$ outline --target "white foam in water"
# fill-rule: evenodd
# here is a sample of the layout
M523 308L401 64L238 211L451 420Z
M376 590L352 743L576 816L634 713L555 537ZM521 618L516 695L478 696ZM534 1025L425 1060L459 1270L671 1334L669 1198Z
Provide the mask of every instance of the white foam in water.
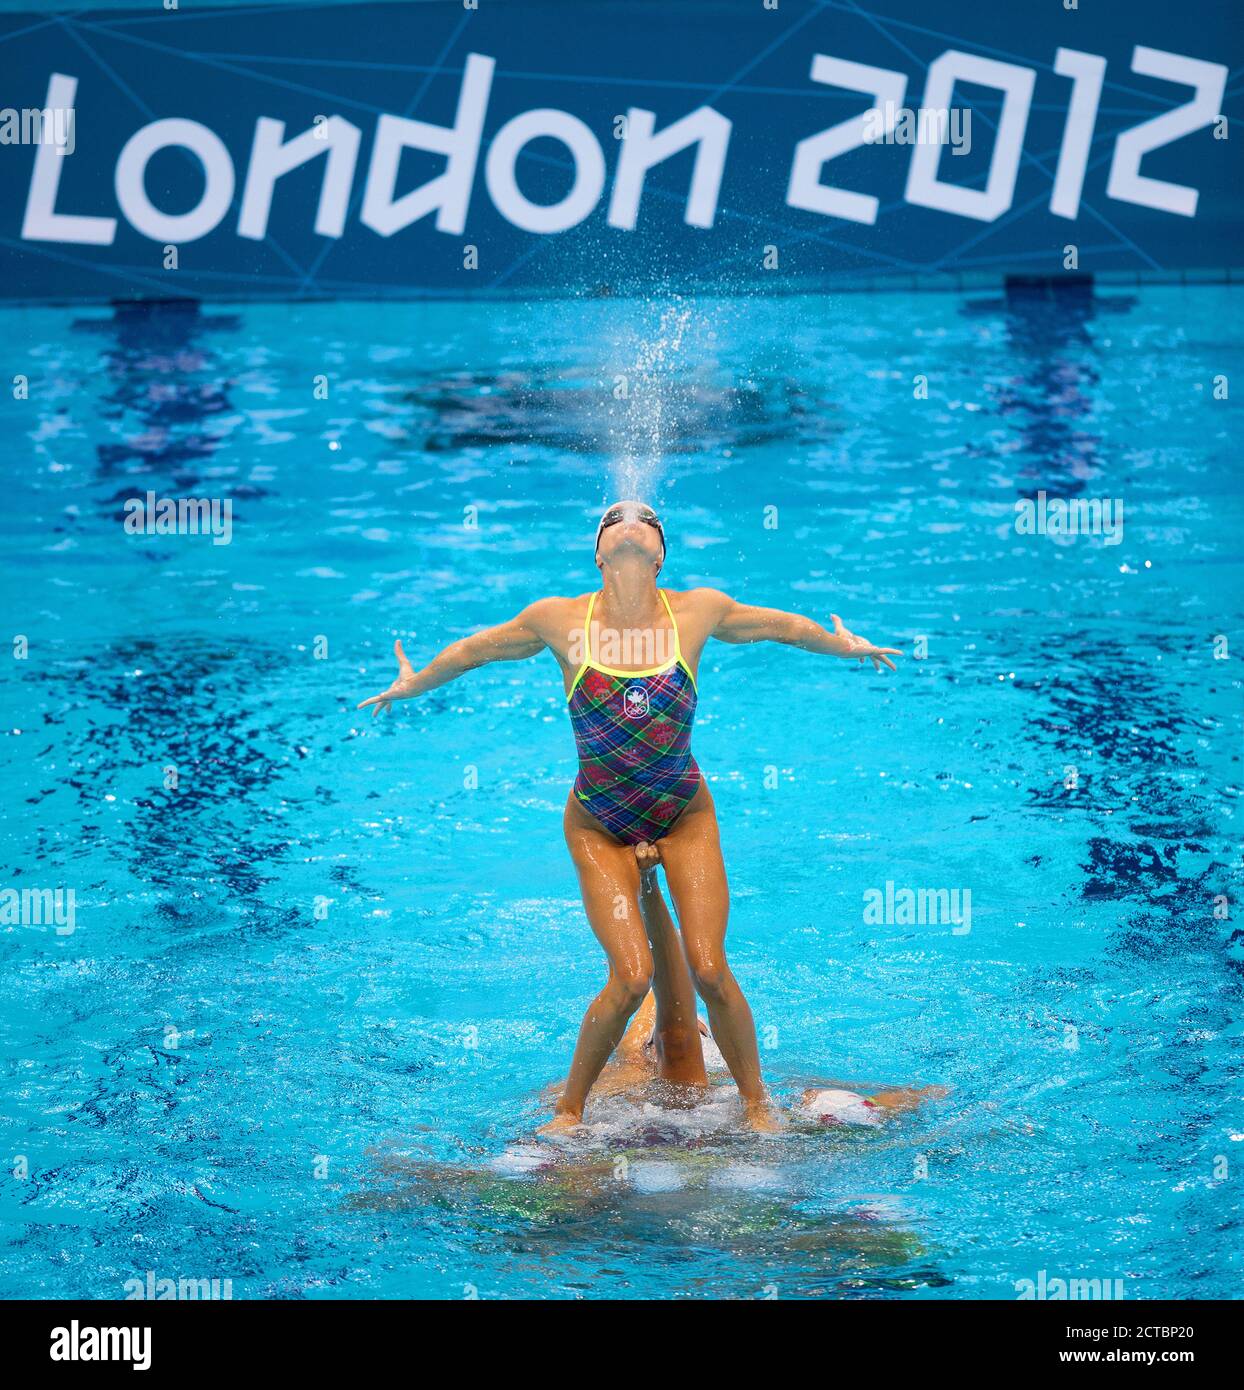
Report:
M491 1159L488 1166L503 1176L524 1176L547 1167L551 1164L553 1157L548 1149L535 1144L515 1144L508 1147L500 1154Z
M741 1163L734 1163L713 1174L708 1184L715 1188L748 1191L777 1191L789 1186L779 1170L764 1165Z
M737 1089L731 1085L711 1087L704 1097L688 1108L677 1108L620 1096L605 1098L591 1107L589 1122L583 1127L592 1143L619 1146L632 1141L650 1138L654 1130L668 1137L668 1142L676 1144L724 1132L737 1132L739 1123L739 1105Z
M629 1183L636 1191L647 1194L677 1191L685 1186L685 1181L674 1162L640 1160L630 1162L627 1171Z

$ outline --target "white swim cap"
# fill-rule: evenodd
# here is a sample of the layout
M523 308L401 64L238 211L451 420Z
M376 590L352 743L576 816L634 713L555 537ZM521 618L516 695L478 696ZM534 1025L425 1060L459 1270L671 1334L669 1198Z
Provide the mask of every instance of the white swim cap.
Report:
M826 1125L852 1125L877 1126L882 1122L883 1112L872 1102L859 1094L845 1090L832 1088L813 1091L799 1107L805 1117Z

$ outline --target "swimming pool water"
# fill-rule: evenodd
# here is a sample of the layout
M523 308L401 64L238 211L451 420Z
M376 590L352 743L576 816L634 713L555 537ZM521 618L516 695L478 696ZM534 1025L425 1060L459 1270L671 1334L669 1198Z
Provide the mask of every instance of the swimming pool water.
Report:
M8 885L75 891L74 931L11 922L1 930L3 1295L117 1298L132 1278L229 1279L232 1297L702 1297L1013 1298L1025 1278L1119 1280L1126 1298L1238 1295L1241 1148L1239 854L1242 497L1237 404L1214 386L1242 381L1238 289L1151 288L1047 305L988 294L416 305L382 304L2 311L5 376L29 378L28 399L0 394L6 454L5 602L16 654L0 664ZM570 1177L533 1177L519 1161L605 966L583 918L559 823L575 762L553 659L489 667L371 724L353 705L390 681L393 637L418 661L543 594L592 588L591 528L608 496L636 490L666 512L671 587L704 585L849 625L909 653L892 676L775 647L710 647L702 666L695 750L717 801L733 895L730 958L756 1014L767 1078L785 1102L809 1079L950 1086L949 1098L880 1132L741 1137L728 1087L688 1113L614 1100L591 1108ZM233 499L233 538L124 533L124 503L147 493ZM1037 495L1123 500L1123 540L1017 535L1015 504ZM886 885L971 892L971 925L866 921L865 894Z

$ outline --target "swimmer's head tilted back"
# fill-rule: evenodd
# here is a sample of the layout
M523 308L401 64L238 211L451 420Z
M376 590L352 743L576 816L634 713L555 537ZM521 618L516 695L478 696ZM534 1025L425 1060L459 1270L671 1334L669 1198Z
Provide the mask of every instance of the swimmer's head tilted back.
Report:
M658 573L664 562L666 551L666 542L662 523L654 510L645 504L635 501L623 501L610 505L601 516L596 535L596 561L599 567L602 561L627 552L640 554L654 563Z

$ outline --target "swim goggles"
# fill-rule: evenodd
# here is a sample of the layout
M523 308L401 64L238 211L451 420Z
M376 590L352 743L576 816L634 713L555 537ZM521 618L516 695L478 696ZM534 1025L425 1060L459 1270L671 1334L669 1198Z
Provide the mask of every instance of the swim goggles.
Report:
M596 535L596 545L599 546L600 536L606 528L623 522L633 512L634 519L655 528L662 539L663 557L667 549L667 544L663 527L659 518L652 508L644 506L635 508L619 506L610 507L601 518Z

